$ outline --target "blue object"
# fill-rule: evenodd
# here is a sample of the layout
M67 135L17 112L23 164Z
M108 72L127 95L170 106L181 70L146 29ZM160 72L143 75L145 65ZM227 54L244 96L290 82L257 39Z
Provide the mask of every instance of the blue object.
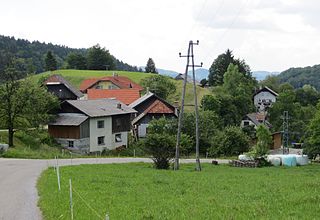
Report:
M295 166L297 165L297 161L295 156L286 155L282 157L282 164L285 166Z

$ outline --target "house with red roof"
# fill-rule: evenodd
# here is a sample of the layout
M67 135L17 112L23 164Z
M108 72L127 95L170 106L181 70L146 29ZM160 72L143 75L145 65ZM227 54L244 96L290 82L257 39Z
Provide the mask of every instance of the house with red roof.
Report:
M88 89L105 89L109 90L124 89L134 89L139 91L139 92L143 90L143 87L124 76L118 76L119 75L115 74L112 76L105 77L99 78L94 78L86 79L81 83L80 87L80 91L86 94Z

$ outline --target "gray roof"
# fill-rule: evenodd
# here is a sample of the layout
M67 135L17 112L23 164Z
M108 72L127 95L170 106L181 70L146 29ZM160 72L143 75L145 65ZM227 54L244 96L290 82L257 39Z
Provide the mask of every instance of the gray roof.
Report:
M50 76L49 77L45 83L49 85L50 85L51 81L49 80L52 78L54 82L55 80L55 79L60 82L60 83L65 85L71 92L79 98L83 96L83 93L82 93L78 90L74 88L71 84L60 75L59 74L55 74Z
M271 125L266 119L264 122L264 123L262 122L260 122L257 118L257 113L250 113L246 115L256 126L261 125L259 124L264 124L265 122L265 125L270 128L271 126Z
M142 103L150 98L155 95L155 94L151 92L147 92L147 93L138 99L134 101L134 102L129 105L129 107L134 108L138 105Z
M68 126L78 126L84 122L84 121L88 119L88 117L82 114L71 113L67 113L65 114L59 114L57 118L52 122L48 124L51 125Z
M108 116L125 114L136 113L137 111L119 101L115 99L97 99L95 100L67 100L66 102L78 109L85 114L90 117L97 117ZM122 107L118 108L118 104L122 105L120 106Z

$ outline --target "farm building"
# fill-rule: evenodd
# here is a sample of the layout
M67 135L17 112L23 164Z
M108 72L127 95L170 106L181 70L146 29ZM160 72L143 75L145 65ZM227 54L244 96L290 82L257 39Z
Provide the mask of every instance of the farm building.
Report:
M264 113L249 113L242 119L241 123L241 127L250 126L252 125L255 128L261 124L263 124L267 126L269 129L271 126L271 125L266 119L266 114Z
M278 95L278 94L271 89L267 87L263 87L265 88L262 88L255 93L253 97L254 104L258 111L262 112L267 110L275 101L276 103L276 99Z
M134 109L138 112L137 117L133 119L132 123L134 127L134 132L137 137L145 137L147 133L147 129L149 122L153 119L157 119L162 117L171 118L176 118L177 116L177 109L172 105L158 96L151 92L147 92L146 94L135 101L128 106Z
M55 121L49 123L48 128L49 134L53 137L64 147L83 152L92 152L101 151L105 149L114 149L121 146L127 146L128 133L131 129L131 122L136 112L135 110L116 100L112 99L99 99L95 100L67 100L61 104L61 109Z
M47 90L57 96L60 101L71 100L75 100L79 99L83 97L83 95L80 91L76 89L66 80L60 75L55 75L51 75L51 76L45 80L44 84L47 88Z

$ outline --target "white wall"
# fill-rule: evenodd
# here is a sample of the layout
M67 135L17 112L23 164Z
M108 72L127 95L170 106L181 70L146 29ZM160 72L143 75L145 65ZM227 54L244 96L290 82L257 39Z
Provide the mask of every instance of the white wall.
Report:
M271 101L273 104L276 100L276 96L269 92L265 91L261 92L254 96L254 105L262 111L264 110L264 106L263 105L259 105L259 101L260 101L264 100L268 102L269 101Z
M112 146L112 118L110 117L101 117L99 118L90 118L90 152L99 151L101 151L106 148ZM100 137L101 136L105 136L105 140L104 138L105 144L103 145L98 145L98 137ZM104 128L98 128L97 126L97 122L101 120L105 121L104 122Z
M127 146L128 140L128 132L120 132L112 134L112 117L102 117L98 118L90 118L90 152L101 151L105 149L109 149L110 150L123 145ZM104 145L98 145L98 137L100 137L101 136L105 136L104 142L105 141ZM101 120L105 121L104 122L104 128L98 128L97 126L97 122ZM117 134L121 134L121 142L116 142L115 139L115 135Z

